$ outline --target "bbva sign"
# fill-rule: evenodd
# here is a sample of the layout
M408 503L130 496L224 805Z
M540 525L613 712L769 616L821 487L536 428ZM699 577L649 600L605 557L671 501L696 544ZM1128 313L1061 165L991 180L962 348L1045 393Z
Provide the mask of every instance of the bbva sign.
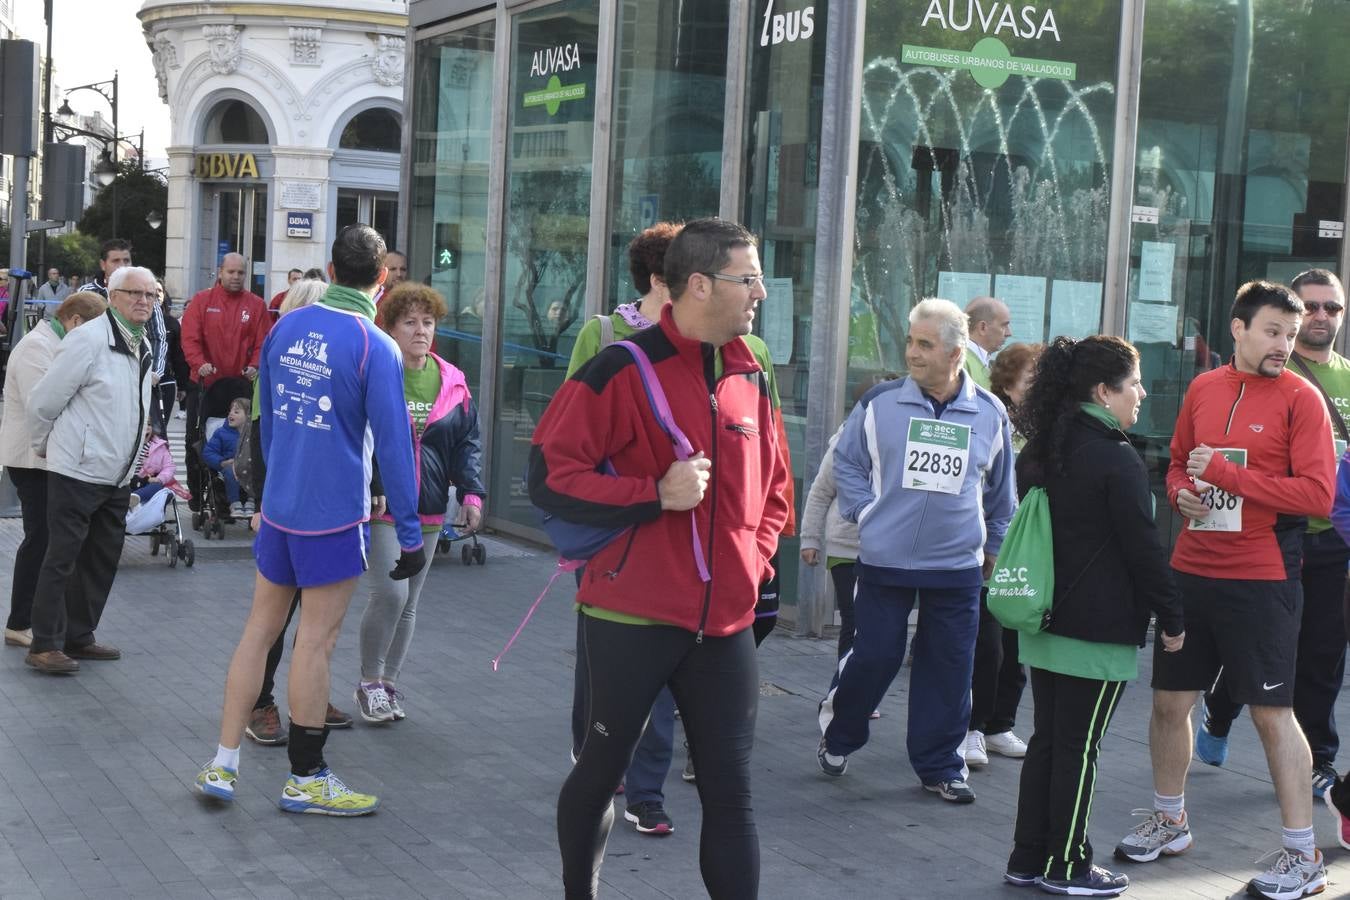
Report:
M252 152L234 153L215 152L217 153L197 154L194 161L194 175L198 178L260 178L255 156Z

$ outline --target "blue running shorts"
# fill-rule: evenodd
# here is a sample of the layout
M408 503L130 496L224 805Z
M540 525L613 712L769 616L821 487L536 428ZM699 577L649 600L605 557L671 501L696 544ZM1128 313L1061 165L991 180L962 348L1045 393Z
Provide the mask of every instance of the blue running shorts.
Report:
M322 586L357 577L367 569L366 551L370 541L369 524L361 524L333 533L318 535L300 535L282 531L263 520L254 542L254 551L258 570L263 577L275 584L302 588Z

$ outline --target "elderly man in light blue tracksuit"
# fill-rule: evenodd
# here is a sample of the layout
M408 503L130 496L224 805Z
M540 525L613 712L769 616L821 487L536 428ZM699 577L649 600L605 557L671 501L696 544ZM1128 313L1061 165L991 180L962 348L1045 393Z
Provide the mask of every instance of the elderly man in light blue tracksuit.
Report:
M954 803L973 802L961 755L970 713L970 682L979 615L979 591L999 550L1016 505L1010 428L1004 405L961 369L969 330L964 313L950 301L929 298L912 309L905 353L910 376L872 388L853 410L836 447L833 461L841 516L861 526L855 602L856 634L851 652L841 659L829 692L820 705L821 740L817 760L826 775L844 775L848 755L867 743L870 715L897 674L904 658L909 614L917 601L921 607L914 640L907 737L910 761L925 788Z

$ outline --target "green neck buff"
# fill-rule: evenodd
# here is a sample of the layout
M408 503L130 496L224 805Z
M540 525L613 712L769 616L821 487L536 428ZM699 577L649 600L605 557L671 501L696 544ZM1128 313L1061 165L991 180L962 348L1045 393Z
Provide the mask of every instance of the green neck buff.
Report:
M1080 404L1082 411L1113 429L1124 431L1118 418L1106 408L1094 403L1088 402Z
M114 307L109 306L109 310L116 319L121 325L132 337L135 343L139 343L143 337L144 331L144 325L136 325L132 323L126 318Z
M63 339L66 334L66 330L59 320L55 318L52 318L49 323L50 328L55 332L59 339Z
M334 308L357 313L363 315L373 321L376 314L376 308L372 299L362 292L353 288L333 284L328 287L326 292L319 302L325 305Z

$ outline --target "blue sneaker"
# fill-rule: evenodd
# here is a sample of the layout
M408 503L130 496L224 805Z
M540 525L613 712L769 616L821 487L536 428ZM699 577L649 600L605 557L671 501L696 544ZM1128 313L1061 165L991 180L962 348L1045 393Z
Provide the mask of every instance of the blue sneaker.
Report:
M1331 764L1324 762L1314 765L1312 772L1312 788L1314 797L1320 799L1324 798L1328 790L1336 784L1338 776L1334 768Z
M1195 739L1195 754L1203 763L1217 767L1223 766L1226 761L1228 750L1228 737L1215 737L1208 732L1206 723L1208 716L1208 710L1202 699L1200 706L1200 720Z

